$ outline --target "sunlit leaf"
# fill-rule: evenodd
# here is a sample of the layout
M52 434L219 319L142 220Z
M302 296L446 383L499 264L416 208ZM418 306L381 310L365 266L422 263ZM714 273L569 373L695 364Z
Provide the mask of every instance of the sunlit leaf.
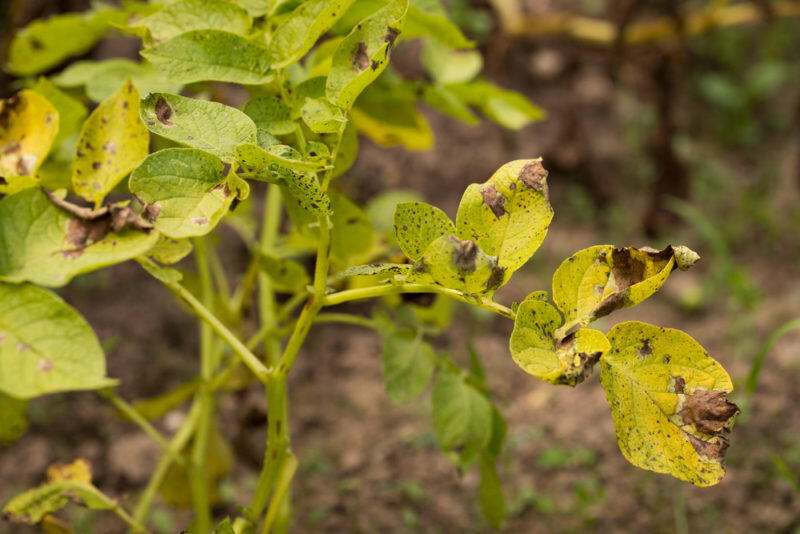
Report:
M33 177L49 152L59 130L59 115L57 110L46 98L31 90L23 90L6 100L0 100L0 177L11 176L24 176ZM4 185L1 178L0 185Z
M149 133L139 117L139 93L129 80L118 92L100 104L92 113L83 125L74 161L72 179L74 191L99 207L105 196L110 191L147 156L149 144Z
M92 100L99 102L109 98L129 79L133 82L138 91L143 95L156 92L178 93L184 85L171 80L161 71L148 64L139 63L126 59L116 58L102 61L77 61L52 78L54 83L59 86L69 88L85 86L86 95Z
M453 49L473 48L475 43L465 37L460 28L450 19L438 0L411 0L407 14L404 38L409 39L420 37L431 37L438 40L443 44Z
M394 214L394 225L398 244L405 254L412 260L416 261L420 259L429 245L438 238L449 235L455 234L455 226L448 216L437 207L421 202L405 202L397 204Z
M626 458L637 467L671 475L699 486L709 486L718 483L724 475L723 458L728 445L728 434L734 417L740 410L726 398L733 388L730 378L720 364L710 357L697 342L684 332L633 321L619 324L607 335L612 349L601 359L601 382L606 392L614 420L619 446Z
M191 240L187 239L174 239L162 235L151 249L146 254L161 264L173 264L178 262L192 252L193 246Z
M440 85L467 83L480 73L483 66L483 59L480 52L471 50L453 50L433 40L428 40L425 45L421 58L424 66L435 82Z
M59 120L58 134L53 142L53 147L57 147L67 138L80 131L83 122L87 115L87 111L84 105L79 101L56 87L56 85L46 78L40 77L30 88L43 96L58 110ZM124 83L124 79L115 85L114 91Z
M114 383L106 377L105 355L92 329L78 313L52 292L35 286L0 283L0 392L23 400L54 392L97 389Z
M244 111L254 122L258 128L266 131L273 135L285 135L294 132L298 125L291 118L291 108L280 99L270 96L262 96L250 100L244 107Z
M497 288L502 277L503 271L498 265L498 260L496 256L490 256L478 247L474 241L460 239L454 235L446 235L435 240L426 248L422 257L415 265L414 272L427 273L439 284L469 294L479 294L489 292Z
M519 93L503 89L483 80L475 80L468 83L446 85L447 89L464 103L478 108L491 120L508 129L520 129L535 121L542 120L545 115L543 111L531 103L526 97Z
M229 2L221 0L185 0L173 3L153 14L139 19L129 24L128 28L135 30L141 29L146 30L154 41L163 41L193 30L222 30L241 35L245 34L250 28L252 20L246 11Z

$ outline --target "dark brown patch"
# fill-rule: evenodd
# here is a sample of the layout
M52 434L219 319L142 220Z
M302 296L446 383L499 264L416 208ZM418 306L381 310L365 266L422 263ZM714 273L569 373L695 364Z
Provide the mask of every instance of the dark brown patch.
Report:
M363 71L370 67L371 63L370 59L367 52L367 46L364 41L360 41L357 46L353 59L352 63L354 67L360 71Z
M726 392L715 390L697 390L691 395L686 395L680 415L685 424L694 424L697 430L705 434L713 435L721 431L740 410L736 405L728 401Z
M103 239L108 234L110 227L110 222L105 217L100 219L88 219L74 218L70 220L65 238L66 243L80 248L84 248Z
M383 40L389 44L389 48L393 46L400 32L392 27L387 27L387 30Z
M164 98L159 98L156 103L155 108L156 117L163 125L168 126L174 126L174 123L169 120L173 114L173 110L169 105Z
M31 46L34 50L39 51L43 49L44 45L39 39L32 37L29 40Z
M97 171L101 169L102 165L102 162L98 161L96 163L95 161L92 165L93 170ZM98 183L97 185L99 185Z
M18 95L14 95L3 102L2 110L0 108L0 128L8 130L12 122L12 115L13 115L19 112L24 104L22 100Z
M723 429L717 436L713 442L700 439L693 435L685 433L693 447L699 455L715 461L722 462L726 451L729 446L729 430Z
M637 351L639 355L642 359L646 359L648 356L652 355L653 351L652 347L650 345L650 339L642 339L642 346L638 347Z
M594 367L602 355L602 352L589 353L581 352L577 353L578 359L576 363L571 356L569 363L563 371L561 376L556 381L558 384L574 386L584 381L592 374ZM558 351L565 352L572 354L575 349L575 333L572 333L555 344Z
M495 266L492 270L489 278L486 284L486 290L489 291L498 288L502 284L504 277L505 272L506 268L499 266Z
M449 236L454 246L452 258L453 265L460 271L468 273L474 272L476 268L476 261L478 250L477 244L470 240L462 240L454 236Z
M499 192L494 184L489 184L481 189L481 195L482 193L484 203L491 209L495 216L499 219L507 213L504 207L507 199Z
M685 381L683 377L677 376L679 377L674 377L674 392L677 394L684 394L685 390Z
M18 160L16 166L16 171L22 176L31 176L33 169L33 159L25 156L21 156Z
M525 166L520 173L519 180L527 187L536 191L541 191L549 202L549 194L546 181L549 172L545 169L540 161L533 161Z

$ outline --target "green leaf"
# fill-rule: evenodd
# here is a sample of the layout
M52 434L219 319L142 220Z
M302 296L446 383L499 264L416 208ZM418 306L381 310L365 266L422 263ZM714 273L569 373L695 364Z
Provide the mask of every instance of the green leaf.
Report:
M226 517L226 519L219 523L215 528L214 534L236 534L232 526L231 527L230 519Z
M180 143L212 153L226 162L233 162L236 147L243 143L256 143L257 127L250 118L238 109L218 103L184 97L176 95L155 93L148 96L142 103L141 115L147 127L154 133Z
M489 401L479 392L464 382L460 377L448 372L440 372L437 377L432 396L433 408L433 421L434 431L442 449L446 452L459 448L459 465L466 470L476 461L489 442L491 436L492 416L492 407Z
M26 281L50 287L61 287L76 275L121 262L147 252L158 240L158 233L141 230L148 226L129 209L121 206L107 206L94 212L73 206L71 212L57 205L41 190L29 189L0 200L0 280L15 283Z
M382 360L383 368L383 375L387 393L392 402L397 404L410 401L422 393L432 378L435 368L435 354L433 348L423 339L421 334L416 334L408 330L395 330L384 335Z
M237 161L245 172L244 177L275 183L283 184L302 209L314 214L325 215L330 214L330 197L322 190L315 173L310 171L324 167L319 163L302 161L300 154L291 147L284 145L275 145L265 149L253 144L244 144L237 147L236 152Z
M710 357L696 341L682 331L662 328L635 321L618 324L608 335L611 349L601 362L601 382L606 392L614 421L619 445L625 457L635 466L661 473L665 473L698 486L710 486L719 482L724 475L723 458L728 445L728 434L734 417L740 410L726 399L733 388L730 378L720 364Z
M470 110L468 106L463 103L451 92L445 88L433 85L424 85L422 98L425 103L443 113L468 124L476 124L480 121Z
M186 0L173 3L153 14L135 21L122 29L146 29L153 41L163 41L193 30L222 30L236 34L243 35L247 33L252 24L252 19L244 10L229 2L220 0Z
M700 257L686 247L666 247L662 252L646 247L639 249L629 247L617 249L609 245L601 245L582 250L563 262L553 276L553 300L565 316L565 325L561 330L564 335L578 326L583 326L618 309L636 305L658 291L676 265L676 258L680 257L681 265L687 269Z
M260 266L272 281L277 291L289 292L293 292L303 288L310 283L310 277L304 266L296 261L286 258L279 257L260 252L258 257Z
M542 167L540 159L515 160L504 165L484 184L471 184L466 190L459 206L456 224L458 237L465 240L473 240L488 256L498 256L497 267L505 271L499 277L499 285L506 283L512 274L529 260L544 240L553 214L549 201L546 170Z
M99 12L91 11L85 14L66 14L53 16L47 19L37 20L18 32L14 37L9 50L8 63L8 70L18 76L30 76L51 69L69 57L82 55L92 48L106 31L108 21L121 17L122 13L109 10Z
M451 49L434 40L428 40L425 44L421 57L424 66L437 85L455 84L468 82L480 73L483 66L483 59L480 52L471 50L464 51Z
M306 54L321 36L341 17L355 0L308 0L290 14L278 27L273 34L269 49L276 68L282 68L294 63Z
M426 36L436 39L443 44L453 49L471 48L475 46L474 42L466 38L458 26L449 19L446 12L437 0L411 0L406 19L404 39L409 39Z
M408 5L408 0L394 0L362 22L341 42L333 57L332 68L327 79L326 92L329 99L341 108L349 109L363 89L379 76L388 63L390 51L402 29L405 15Z
M379 88L373 91L368 88L359 98L351 113L353 123L359 131L364 133L380 145L388 147L394 146L399 144L410 150L426 150L431 148L434 142L433 133L426 119L418 110L416 106L416 100L396 91L386 90Z
M49 152L59 130L59 115L57 110L46 98L31 90L23 90L6 100L0 100L0 177L17 176L33 177ZM0 186L4 181L0 180Z
M26 416L28 401L24 399L19 399L12 397L0 392L0 447L8 445L14 442L26 432L28 427L28 422ZM0 284L0 292L2 292L2 284ZM2 353L2 349L0 349L0 354Z
M446 214L437 207L421 202L404 202L397 204L394 214L394 226L399 246L410 259L416 261L421 259L429 245L437 239L444 236L455 234L455 226Z
M476 80L468 83L454 84L445 87L466 104L475 106L481 110L489 119L506 128L515 130L520 129L533 122L541 120L545 117L544 111L534 105L524 96L517 92L502 89L484 80Z
M52 144L53 147L57 147L67 138L80 131L82 125L87 113L85 106L79 101L61 90L47 78L41 77L29 88L43 96L55 107L58 112L59 117L58 126L58 133ZM126 80L120 80L115 89L121 85Z
M139 115L139 93L129 80L117 93L100 104L92 113L82 128L73 165L72 181L75 192L98 206L110 191L147 156L149 145L149 134Z
M350 123L349 123L345 129L334 164L334 169L332 173L332 178L336 178L342 175L350 169L355 162L359 149L359 140L356 128Z
M307 98L301 109L301 116L306 125L315 133L337 133L343 124L348 120L345 111L333 104L325 98Z
M342 276L364 276L387 275L407 275L411 273L413 266L408 264L380 263L378 264L361 265L351 267L342 272Z
M170 148L152 154L132 173L129 182L129 189L145 202L145 215L157 230L168 237L179 239L204 235L210 232L228 211L235 197L227 178L229 168L216 156L200 150L188 148Z
M183 83L192 83L202 81L220 81L256 85L269 82L272 77L268 72L270 67L270 59L266 48L236 34L218 30L194 30L182 34L143 50L140 54L150 61L154 67L163 72L172 81Z
M557 328L561 321L559 313L552 305L539 299L537 294L533 294L524 300L517 309L515 324L510 340L510 351L514 360L523 370L551 384L575 386L583 381L592 373L594 365L609 348L609 343L600 331L583 329L571 334L562 340L556 337Z
M110 510L115 508L119 505L92 485L90 481L91 477L88 464L85 460L80 459L72 464L51 466L48 470L48 481L40 486L19 495L12 499L5 507L2 512L3 516L12 522L33 523L39 523L48 515L56 512L72 501L80 503L93 510Z
M130 79L139 91L145 95L155 92L177 93L183 88L183 84L176 83L165 76L163 72L148 64L137 63L130 60L117 58L101 61L79 61L72 64L53 78L53 82L60 86L69 88L85 86L86 95L92 100L99 102L108 98Z
M478 493L482 512L489 523L494 529L499 529L505 516L506 505L501 482L495 468L495 461L485 453L480 456L480 483Z
M234 3L242 7L253 17L259 17L265 15L270 11L270 7L274 2L274 0L235 0Z
M270 96L261 96L251 100L244 106L244 113L248 115L254 122L258 128L266 131L273 135L285 135L296 131L297 125L291 117L292 109L280 99Z
M161 264L173 264L178 262L192 252L193 246L191 240L187 239L174 239L161 235L153 247L146 254Z
M487 255L472 240L462 240L454 235L448 235L439 238L432 242L426 249L423 256L416 264L414 271L420 273L427 273L440 285L469 294L482 294L498 288L498 282L502 279L503 271L498 265L497 257Z
M371 224L368 216L361 208L339 192L331 189L328 193L330 197L332 210L331 221L333 225L332 234L332 253L339 259L346 262L353 256L367 252L373 244L374 237Z
M40 186L40 179L36 177L20 176L8 176L4 177L0 176L0 195L11 195L24 190Z
M78 313L52 292L32 285L21 285L0 283L0 392L23 400L46 394L65 391L97 389L111 385L115 382L106 378L105 355L92 329Z

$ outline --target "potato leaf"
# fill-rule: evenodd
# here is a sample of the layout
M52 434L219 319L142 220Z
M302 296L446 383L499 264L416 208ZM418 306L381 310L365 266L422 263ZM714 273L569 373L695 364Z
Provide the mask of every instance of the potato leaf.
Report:
M440 285L469 294L480 294L489 292L499 287L498 282L502 279L503 269L498 267L498 260L496 256L490 256L478 247L474 241L460 239L454 235L446 235L435 240L426 248L422 257L413 268L416 273L428 274Z
M59 131L59 114L55 107L43 96L31 90L23 90L6 100L0 100L0 177L17 176L33 177L49 152ZM4 185L1 178L0 185Z
M303 288L310 283L310 277L304 266L296 261L287 258L283 258L260 252L258 257L261 268L273 282L276 290L286 292L293 292Z
M291 118L292 109L280 99L268 95L252 99L244 106L244 113L248 115L254 122L258 128L266 131L273 135L285 135L294 132L298 125Z
M436 207L422 202L403 202L396 205L394 217L394 226L399 246L410 259L416 261L420 259L430 244L437 239L444 236L455 234L455 225L443 211Z
M665 473L699 486L710 486L719 482L724 475L723 458L728 445L728 434L734 417L740 410L726 398L733 388L730 378L721 365L709 356L697 342L684 332L633 321L619 324L607 335L612 348L601 360L601 380L610 405L620 448L626 458L636 466L660 473Z
M170 80L163 72L149 64L138 63L127 59L116 58L100 61L92 61L86 60L73 63L54 77L52 81L60 87L71 88L85 86L86 95L92 100L99 102L111 97L129 78L142 95L157 92L176 93L181 91L183 84Z
M122 29L135 31L146 30L152 40L158 42L163 41L193 30L222 30L241 35L247 33L252 24L252 19L244 10L229 2L221 0L185 0L170 4L155 13L135 21Z
M43 96L57 109L59 117L58 133L52 144L53 147L57 147L67 138L80 131L84 120L87 115L87 111L84 105L77 99L62 91L52 82L46 78L40 77L35 83L30 86L32 90ZM123 79L116 85L114 90L122 85L125 80Z
M545 117L544 111L530 102L526 97L518 92L502 89L484 80L474 80L470 82L447 85L447 89L464 103L478 108L492 121L506 128L515 130L520 129L533 122L541 120Z
M0 392L0 447L3 447L14 442L26 432L28 427L28 422L26 416L28 401L25 399L19 399ZM2 353L2 348L0 348L0 353ZM1 288L2 284L0 284L0 292Z
M21 399L28 399L55 392L97 389L113 385L114 381L106 378L105 355L92 329L80 315L53 292L32 285L0 283L0 392Z
M387 394L393 403L397 404L410 401L422 393L432 378L435 368L435 354L431 345L425 342L421 335L413 333L409 330L394 330L385 334L383 338L383 351L382 360L384 381Z

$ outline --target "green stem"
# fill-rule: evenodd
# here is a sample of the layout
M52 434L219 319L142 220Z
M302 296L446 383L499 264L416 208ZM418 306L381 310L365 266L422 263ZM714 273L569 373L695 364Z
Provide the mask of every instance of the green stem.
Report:
M322 306L332 306L352 301L404 293L438 293L488 310L513 320L517 316L512 309L488 299L467 295L455 290L436 285L414 284L399 284L397 285L383 285L342 291L324 296L322 300Z
M159 280L163 283L179 298L185 302L194 312L199 317L209 325L213 331L223 339L241 359L246 366L250 369L259 380L263 382L269 374L270 370L212 313L185 288L179 283L167 280ZM150 261L145 259L139 258L140 262Z
M133 422L137 424L142 430L161 446L165 453L171 456L172 461L181 465L185 465L186 461L180 454L173 451L169 443L159 431L133 406L123 399L111 388L99 390L100 395L108 400L124 415Z
M285 458L280 470L278 481L272 501L269 506L261 532L261 534L268 534L277 517L279 512L283 506L285 498L287 494L293 477L298 467L298 461L295 455L290 453Z
M279 186L270 183L264 205L264 212L260 248L261 252L268 254L272 252L278 235L281 215L281 196ZM269 330L277 325L275 295L272 281L266 273L260 271L258 276L259 284L259 309L261 328ZM269 338L265 343L266 360L271 365L275 366L280 352L280 341Z
M314 320L314 323L342 323L360 326L376 330L378 329L378 324L375 320L351 314L343 313L319 313Z

